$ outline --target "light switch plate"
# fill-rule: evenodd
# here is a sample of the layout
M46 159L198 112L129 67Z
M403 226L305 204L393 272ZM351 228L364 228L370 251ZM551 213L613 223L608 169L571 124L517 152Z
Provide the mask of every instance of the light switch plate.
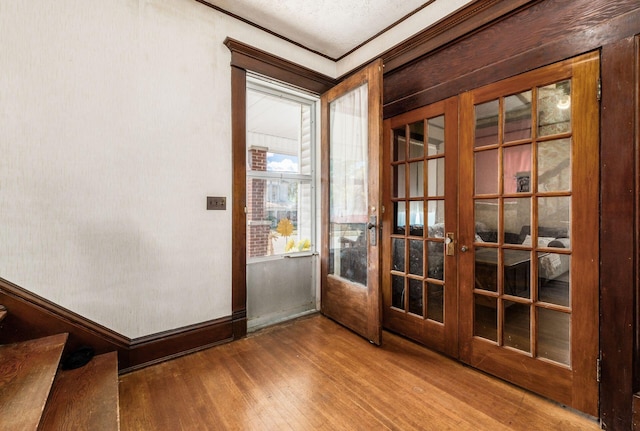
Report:
M207 210L226 210L226 197L207 197Z

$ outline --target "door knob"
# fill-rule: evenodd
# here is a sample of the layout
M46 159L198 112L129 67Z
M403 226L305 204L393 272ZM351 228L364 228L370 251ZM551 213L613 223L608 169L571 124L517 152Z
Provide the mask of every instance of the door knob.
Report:
M447 232L445 238L445 242L444 240L445 245L446 255L449 256L454 256L455 254L455 237L454 233L451 232Z
M377 232L376 228L377 226L377 217L374 215L370 215L369 220L367 227L369 231L369 237L370 245L372 246L376 246L377 244Z
M464 252L468 251L468 247L464 245L461 247L461 251Z

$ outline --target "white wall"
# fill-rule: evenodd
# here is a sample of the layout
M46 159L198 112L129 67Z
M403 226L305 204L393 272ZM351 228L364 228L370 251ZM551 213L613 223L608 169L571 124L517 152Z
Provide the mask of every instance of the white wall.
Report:
M226 316L231 313L231 250L245 245L234 242L231 233L231 203L230 54L223 42L227 35L331 76L335 76L335 64L190 0L64 0L48 1L0 0L0 277L16 284L126 336L133 338ZM207 196L227 196L227 211L205 211Z

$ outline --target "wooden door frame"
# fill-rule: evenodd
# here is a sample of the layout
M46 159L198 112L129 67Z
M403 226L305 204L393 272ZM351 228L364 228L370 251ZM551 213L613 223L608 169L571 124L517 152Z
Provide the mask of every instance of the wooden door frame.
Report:
M247 231L246 222L246 93L247 70L299 87L317 95L336 85L336 81L326 76L290 62L228 37L224 43L231 52L231 72L232 176L233 180L232 191L232 235L234 239L234 247L232 251L232 290L231 294L233 339L239 339L247 335L247 298L246 267L247 263L246 240Z

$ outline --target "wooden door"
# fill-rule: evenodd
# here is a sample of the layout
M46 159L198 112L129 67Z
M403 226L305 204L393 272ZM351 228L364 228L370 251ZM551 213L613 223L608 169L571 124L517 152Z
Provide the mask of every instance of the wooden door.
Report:
M599 139L597 85L599 74L599 56L594 52L462 94L460 99L461 125L460 148L460 242L459 246L460 358L470 365L594 416L598 413L597 361L598 357L598 229Z
M387 120L384 124L384 190L383 251L383 322L385 327L455 357L458 351L457 273L456 252L457 225L458 97L443 101Z
M322 114L322 212L321 307L322 313L344 325L376 344L381 342L379 249L380 191L380 151L382 128L382 61L378 60L321 96Z

